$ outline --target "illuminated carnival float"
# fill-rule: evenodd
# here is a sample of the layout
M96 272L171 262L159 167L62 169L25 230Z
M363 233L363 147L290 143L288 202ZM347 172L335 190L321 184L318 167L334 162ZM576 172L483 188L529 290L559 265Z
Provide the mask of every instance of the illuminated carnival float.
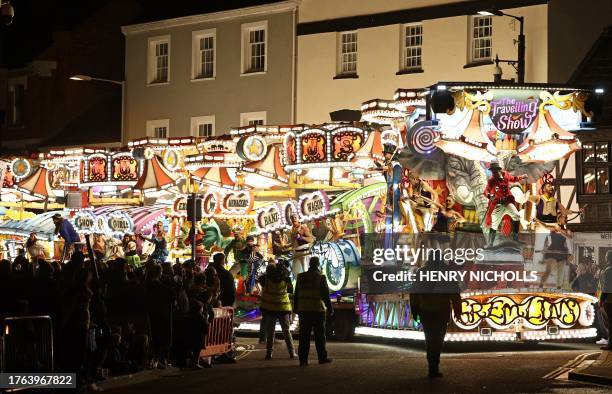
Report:
M480 249L480 257L464 258L454 268L465 273L459 284L462 290L462 314L454 317L446 339L455 341L488 340L496 341L541 340L594 337L597 331L593 328L595 296L571 291L573 235L566 225L579 217L581 210L560 203L566 196L560 176L580 146L578 138L581 130L588 128L596 95L590 90L544 85L503 85L488 83L439 83L421 91L397 90L395 98L416 104L416 110L405 114L405 124L398 124L397 111L403 108L383 100L372 100L362 105L362 116L400 131L399 144L389 160L388 184L385 235L379 242L394 246L407 245L416 248L436 239L456 251L460 249ZM423 261L411 261L408 267L398 267L397 261L374 265L371 258L364 257L357 334L416 339L423 339L420 324L411 313L408 286L404 282L393 285L377 283L382 272L400 273L413 270ZM420 97L428 104L421 106L414 101Z
M168 262L192 260L193 227L196 234L196 261L204 267L213 253L223 250L239 287L237 319L241 329L258 329L257 312L259 289L255 280L272 258L295 270L296 249L291 236L295 226L305 226L312 235L306 255L319 255L337 312L332 325L338 338L349 339L354 334L423 339L420 323L412 317L409 301L409 282L384 286L372 279L376 269L397 270L397 263L371 264L373 249L401 244L415 246L428 234L446 233L454 248L482 248L484 260L464 262L464 271L537 272L537 281L527 282L518 277L490 281L472 279L462 282L463 311L447 334L449 340L544 340L594 336L592 296L569 291L570 258L573 248L571 235L564 225L577 217L570 211L547 213L547 202L563 193L559 170L581 146L577 136L588 117L592 91L544 85L511 85L440 83L425 89L397 89L392 100L374 99L361 104L362 122L313 125L253 125L232 129L228 134L206 138L141 138L120 149L87 147L52 150L34 157L1 157L3 183L0 234L4 254L13 257L31 232L37 232L45 258L59 258L62 249L49 217L58 212L73 223L78 232L103 248L98 256L106 260L121 254L118 247L125 235L153 234L155 224L161 222L169 245ZM508 185L516 211L503 208L493 222L491 200L485 194L493 166L513 176L526 175L526 179ZM545 261L550 230L568 241L563 264L551 265ZM262 258L242 265L238 241L252 235ZM138 239L139 250L150 255L153 245ZM557 186L553 195L541 196L545 185ZM415 269L423 262L411 261L407 270ZM196 209L189 204L190 196L196 196ZM555 220L542 221L539 217L544 213ZM197 213L194 225L190 211Z

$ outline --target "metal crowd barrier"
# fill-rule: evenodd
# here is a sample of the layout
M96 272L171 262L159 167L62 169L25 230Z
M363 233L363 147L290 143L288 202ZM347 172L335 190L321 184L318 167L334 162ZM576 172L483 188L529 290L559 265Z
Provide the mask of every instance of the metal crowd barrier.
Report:
M225 354L231 350L233 345L232 341L233 325L234 311L232 307L222 307L220 308L214 308L214 317L213 321L209 327L209 331L206 338L206 347L200 351L200 357L206 357Z
M54 368L53 337L52 319L48 316L27 316L25 317L6 317L2 325L2 342L0 358L1 372L27 373L46 373L53 372Z

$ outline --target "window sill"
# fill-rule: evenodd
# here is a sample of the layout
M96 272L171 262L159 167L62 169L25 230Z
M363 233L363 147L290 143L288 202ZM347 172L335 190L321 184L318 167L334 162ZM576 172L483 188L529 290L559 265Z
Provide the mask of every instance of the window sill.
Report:
M159 86L169 85L171 83L168 81L166 82L153 82L147 83L146 87Z
M201 77L193 78L192 77L191 82L210 81L214 81L216 78L216 76L212 76L214 77Z
M415 68L413 69L406 69L396 72L396 75L402 75L411 74L424 73L424 70L421 68Z
M263 75L267 74L267 71L257 71L253 72L244 72L240 74L241 77L246 76Z
M339 79L357 79L360 77L356 74L339 74L333 77L334 80Z
M482 66L495 64L493 60L484 60L486 61L481 61L473 62L466 64L463 67L464 69L469 68L477 67Z

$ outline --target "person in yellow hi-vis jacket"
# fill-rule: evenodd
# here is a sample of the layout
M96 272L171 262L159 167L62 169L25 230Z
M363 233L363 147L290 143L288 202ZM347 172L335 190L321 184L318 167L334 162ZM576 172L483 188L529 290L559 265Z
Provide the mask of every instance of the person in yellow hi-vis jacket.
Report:
M328 358L326 349L325 326L325 314L327 310L328 315L333 315L333 310L329 294L329 290L326 278L320 271L319 266L319 258L316 256L311 256L309 262L309 267L307 271L299 274L297 277L296 286L294 297L294 310L299 314L299 344L298 353L301 367L308 365L308 356L310 348L310 335L314 329L315 343L319 364L331 363L332 359Z
M263 316L261 324L265 324L266 344L267 353L265 359L272 359L274 339L276 321L278 320L281 326L289 355L292 359L296 357L292 336L290 330L291 317L292 311L289 293L292 289L288 270L283 266L271 262L268 265L264 276L259 280L263 287L260 298L260 309Z

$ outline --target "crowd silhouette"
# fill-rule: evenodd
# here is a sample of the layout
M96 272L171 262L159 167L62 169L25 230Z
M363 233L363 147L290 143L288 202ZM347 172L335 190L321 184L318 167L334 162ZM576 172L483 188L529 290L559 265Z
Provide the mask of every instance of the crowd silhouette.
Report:
M77 250L65 264L40 259L32 264L22 252L12 261L0 260L0 319L19 316L50 316L53 328L55 371L77 373L78 384L91 384L108 376L132 373L149 368L165 369L169 366L198 369L212 366L212 359L200 360L200 350L205 347L205 338L214 315L213 307L232 306L235 295L233 276L223 267L225 257L219 253L204 272L190 261L172 266L168 263L159 264L151 260L137 267L120 258L104 262L95 263L85 258L84 254Z

